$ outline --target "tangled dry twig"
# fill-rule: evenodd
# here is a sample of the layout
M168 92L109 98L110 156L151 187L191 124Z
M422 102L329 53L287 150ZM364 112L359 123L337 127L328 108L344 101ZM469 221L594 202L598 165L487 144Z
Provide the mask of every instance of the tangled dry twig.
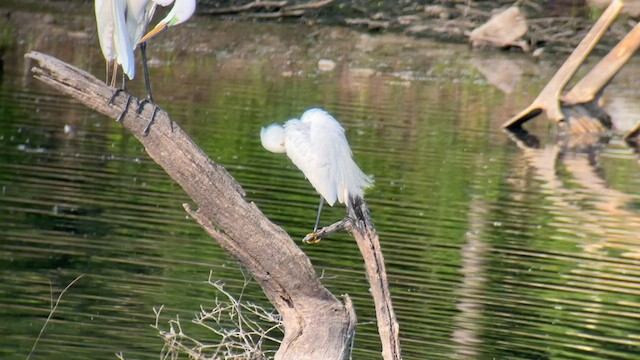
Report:
M152 327L157 330L165 342L161 355L161 359L178 359L181 353L193 359L245 359L250 360L267 359L273 356L280 342L284 331L282 320L275 310L268 310L258 305L242 301L243 293L250 281L245 275L245 282L240 294L236 296L224 289L224 284L212 280L213 273L210 273L208 282L222 297L216 297L214 306L210 311L201 306L200 312L196 314L192 322L207 330L216 338L217 342L205 343L196 339L185 332L178 316L168 321L168 329L161 328L160 319L163 307L153 309L156 316L156 322ZM268 344L275 344L270 351Z

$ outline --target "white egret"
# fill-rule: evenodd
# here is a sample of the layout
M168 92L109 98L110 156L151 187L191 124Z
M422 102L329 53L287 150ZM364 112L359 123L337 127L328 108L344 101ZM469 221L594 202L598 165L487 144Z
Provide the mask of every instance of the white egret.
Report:
M264 148L275 153L285 153L304 174L311 184L320 195L320 202L314 230L314 234L318 229L319 222L324 200L332 207L337 201L351 207L353 200L359 197L363 197L364 190L373 185L373 179L362 172L352 158L352 153L344 133L344 129L336 119L324 110L317 108L313 108L304 112L300 119L291 119L285 122L283 126L279 124L273 124L261 130L261 142Z
M102 51L108 65L113 62L113 77L111 81L107 72L107 81L113 84L118 64L123 68L123 83L122 88L116 91L110 101L111 104L119 92L126 90L126 82L125 75L131 80L135 75L134 49L139 45L141 53L147 94L147 98L139 103L137 114L141 112L147 102L155 105L152 96L148 72L146 53L146 45L143 39L147 26L153 16L157 5L166 6L170 5L175 0L95 0L95 9L99 38ZM195 12L195 0L176 0L170 14L176 12L181 15L180 22L186 21ZM150 122L145 128L144 133L148 132L149 127L153 121L158 108L156 106ZM129 105L130 97L128 97L125 109L118 119L120 121Z

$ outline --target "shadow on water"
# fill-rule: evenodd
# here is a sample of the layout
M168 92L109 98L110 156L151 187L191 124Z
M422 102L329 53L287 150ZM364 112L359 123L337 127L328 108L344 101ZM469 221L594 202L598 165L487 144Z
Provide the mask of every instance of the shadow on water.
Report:
M213 159L226 167L265 214L299 240L314 223L317 197L310 185L286 157L264 151L259 144L259 127L299 115L310 106L323 106L344 123L357 163L376 178L376 186L366 194L387 260L391 288L400 326L405 359L461 359L636 358L640 350L640 247L638 243L640 173L637 154L612 133L607 139L573 138L551 133L544 119L532 121L526 139L499 131L502 122L530 102L562 59L542 59L538 64L519 54L472 53L466 46L446 45L394 35L373 36L342 29L280 24L220 22L196 19L150 44L154 97ZM140 144L117 125L34 81L22 54L35 49L58 57L101 77L105 69L93 28L92 8L85 3L86 10L69 15L12 11L17 46L6 51L0 93L0 260L0 358L24 359L50 310L50 284L56 293L79 274L86 274L67 294L39 344L35 355L52 359L86 358L111 359L121 350L127 358L156 358L163 344L154 331L152 306L165 305L161 322L180 315L186 328L200 306L212 307L216 293L206 282L210 269L232 292L240 289L244 281L238 267L182 210L181 204L190 200L146 155ZM353 297L359 321L353 358L376 358L380 352L372 306L357 246L346 234L336 234L316 246L303 246L333 294L348 293ZM607 110L621 132L640 118L637 102L640 65L634 59L607 92ZM269 307L260 289L252 283L243 296ZM327 224L345 214L338 206L322 215ZM318 69L320 58L335 61L332 72ZM129 87L134 94L144 94L143 81L135 80Z

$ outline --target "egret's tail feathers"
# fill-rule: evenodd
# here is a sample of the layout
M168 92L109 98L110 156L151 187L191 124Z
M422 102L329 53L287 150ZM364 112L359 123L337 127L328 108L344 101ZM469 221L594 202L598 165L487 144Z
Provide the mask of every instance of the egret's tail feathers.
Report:
M279 124L275 123L273 124L261 129L260 135L262 146L267 150L276 153L285 153L285 129Z
M344 185L340 187L340 192L338 195L338 202L346 204L348 199L352 197L363 197L365 189L372 187L374 183L374 179L370 176L364 174L350 158L352 165L348 171L343 171L342 177L342 182Z

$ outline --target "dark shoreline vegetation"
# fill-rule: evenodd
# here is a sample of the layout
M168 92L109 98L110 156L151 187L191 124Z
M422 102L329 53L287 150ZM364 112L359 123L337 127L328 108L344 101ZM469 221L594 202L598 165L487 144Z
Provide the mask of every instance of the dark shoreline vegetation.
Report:
M572 51L607 5L598 0L534 1L436 1L426 2L422 1L322 0L291 0L277 1L235 0L227 1L199 0L197 14L225 19L249 21L303 22L311 26L319 24L344 26L372 33L390 32L454 43L467 43L469 32L488 21L495 14L513 5L518 6L526 16L528 29L523 39L530 45L531 51L543 47L549 51L563 53ZM55 0L43 1L27 0L19 2L9 0L7 7L27 10L36 8L56 10L85 12L94 5L92 0ZM612 26L596 49L603 52L607 51L632 28L635 22L630 18L639 14L633 3ZM11 14L5 13L0 16L11 18ZM82 5L70 7L73 2Z

